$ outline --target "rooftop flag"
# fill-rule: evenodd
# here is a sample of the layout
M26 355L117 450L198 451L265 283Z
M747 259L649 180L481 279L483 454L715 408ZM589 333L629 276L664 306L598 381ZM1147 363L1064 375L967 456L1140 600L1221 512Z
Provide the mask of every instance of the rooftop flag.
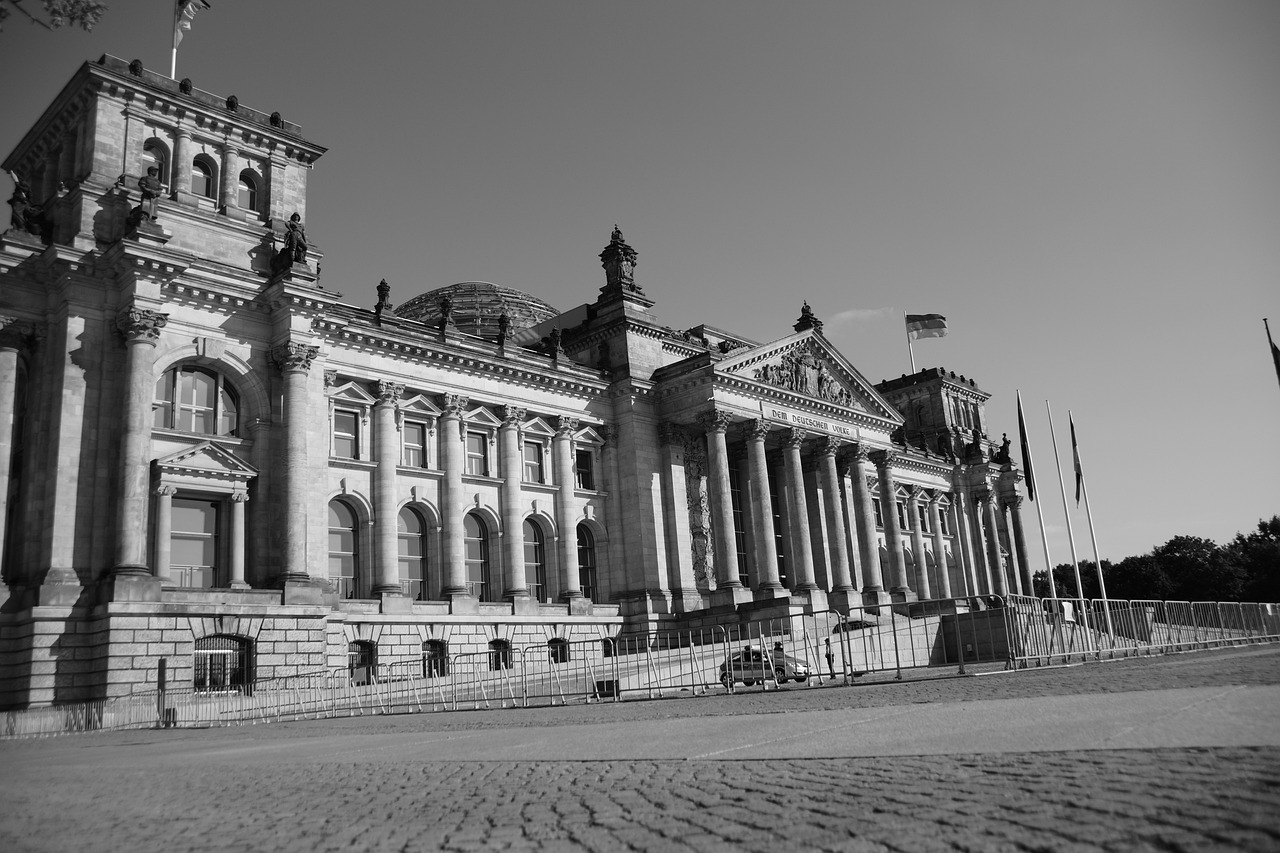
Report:
M211 4L206 0L175 0L175 19L173 47L176 51L184 36L184 30L189 30L196 14L201 8L206 9L211 8Z
M925 314L917 315L905 314L907 332L909 340L914 340L922 338L942 337L947 334L946 318L939 314Z
M1073 420L1069 411L1069 421L1072 446L1074 471L1075 477L1075 497L1078 507L1081 497L1081 489L1083 481L1083 475L1074 426Z
M1035 501L1035 488L1031 457L1019 391L1017 397L1018 422L1021 452L1024 465L1025 481L1029 500Z

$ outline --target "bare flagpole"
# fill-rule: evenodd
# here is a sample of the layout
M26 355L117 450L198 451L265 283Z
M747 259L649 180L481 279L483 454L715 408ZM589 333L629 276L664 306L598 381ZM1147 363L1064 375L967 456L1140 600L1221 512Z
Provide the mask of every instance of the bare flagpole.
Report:
M1083 604L1083 590L1070 514L1065 491L1065 483L1063 478L1059 452L1056 439L1049 402L1046 399L1046 407L1055 453L1055 461L1058 473L1070 548L1076 588L1076 599L1081 602L1081 616L1085 621L1086 631L1088 628L1088 623Z
M1095 558L1096 573L1099 584L1108 637L1114 641L1114 633L1099 551L1097 543L1087 490L1087 482L1083 475L1081 466L1079 476L1081 492L1084 502L1089 528L1091 542ZM1073 428L1073 451L1077 460L1079 459L1079 451L1075 441ZM1069 409L1069 422L1071 419L1071 413Z

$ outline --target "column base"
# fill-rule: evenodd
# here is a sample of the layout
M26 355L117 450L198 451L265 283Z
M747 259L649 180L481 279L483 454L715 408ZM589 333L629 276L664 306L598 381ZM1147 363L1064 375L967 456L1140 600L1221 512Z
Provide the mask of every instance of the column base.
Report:
M477 615L479 611L479 601L477 598L465 593L451 593L443 596L448 601L451 615Z
M567 600L570 616L591 616L593 612L593 604L591 600L579 595Z
M413 600L397 591L393 593L383 593L379 595L380 601L380 611L384 614L392 614L407 615L412 613Z
M861 608L864 604L862 593L855 590L837 590L827 594L828 608L847 616L852 611Z
M806 602L806 609L811 613L819 613L829 610L828 592L818 588L794 590L791 597L794 602Z
M861 592L862 604L867 607L872 607L889 604L892 600L889 593L881 589L866 589Z
M791 595L789 590L779 585L776 587L758 587L754 590L753 597L754 600L769 600L779 598L787 598Z
M42 606L55 605L59 606L76 605L87 590L81 584L77 573L72 568L51 568L36 591L36 602Z
M120 574L113 574L99 582L99 600L103 602L129 601L146 602L157 602L161 600L162 584L160 579L147 575L143 576Z
M247 590L251 588L248 583L241 581L233 581L229 584L229 588L233 590ZM167 582L167 579L161 579L163 580Z
M919 600L918 596L915 591L908 588L897 588L890 591L890 598L895 603L915 602Z
M324 603L325 587L309 578L304 576L305 580L285 580L282 586L283 590L283 604L288 605L292 604L303 605L320 605Z
M755 600L755 596L750 589L740 586L728 587L718 589L711 594L711 606L735 606Z

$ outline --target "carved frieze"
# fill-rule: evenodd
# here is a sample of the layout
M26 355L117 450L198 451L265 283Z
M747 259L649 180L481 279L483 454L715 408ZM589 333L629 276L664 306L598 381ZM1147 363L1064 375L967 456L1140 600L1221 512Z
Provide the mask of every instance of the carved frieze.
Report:
M851 392L836 379L827 366L807 345L801 344L783 352L770 361L756 368L753 377L762 382L844 406L854 406L855 402Z

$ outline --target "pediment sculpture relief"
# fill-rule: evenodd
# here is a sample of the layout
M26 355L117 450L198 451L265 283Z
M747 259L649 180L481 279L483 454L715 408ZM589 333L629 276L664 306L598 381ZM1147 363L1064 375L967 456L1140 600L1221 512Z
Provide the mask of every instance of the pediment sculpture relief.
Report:
M858 406L849 390L839 383L824 363L816 358L809 349L798 348L782 354L776 362L765 364L755 370L754 379L795 392L812 396L845 406Z

